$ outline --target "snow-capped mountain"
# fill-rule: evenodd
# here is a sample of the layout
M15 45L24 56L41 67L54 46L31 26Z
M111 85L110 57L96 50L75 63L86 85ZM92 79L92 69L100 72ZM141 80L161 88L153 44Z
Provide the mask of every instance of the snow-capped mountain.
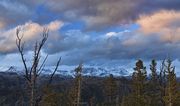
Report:
M84 66L83 69L82 74L85 76L100 76L98 77L109 76L111 74L115 76L127 76L131 74L126 70L120 67L108 67L92 66ZM65 76L74 76L75 72L74 74L74 68L75 70L76 66L60 66L59 69L58 69L56 74L57 74ZM8 67L0 67L1 71L6 72L15 72L19 74L22 74L23 72L23 70L22 72L23 68L21 68L10 66L12 67L6 68ZM54 69L54 67L47 67L41 72L44 74L50 74Z
M128 71L120 67L108 67L92 66L83 66L83 69L82 74L85 76L101 76L99 77L108 76L111 74L115 76L126 76L130 75ZM77 66L60 66L56 73L57 74L65 76L74 76L75 73L74 70L76 67ZM0 67L1 72L15 72L19 74L22 74L23 73L22 69L23 71L23 68L21 68L10 66L12 67L6 68L8 67ZM56 67L46 67L42 72L43 74L47 74L51 73L54 69Z
M111 74L114 76L130 76L132 75L132 71L124 69L125 68L119 67L111 67L97 66L93 65L95 66L83 66L83 69L82 74L85 76L97 76L101 77L108 76ZM78 66L72 66L60 65L56 73L57 74L63 76L72 76L72 78L75 74L75 72L74 69ZM19 74L23 74L25 72L21 71L24 70L23 67L17 67L13 66L9 67L2 67L1 65L0 70L0 72L8 72L12 73L11 72ZM46 67L42 72L42 74L47 75L52 73L55 67L51 66L52 67ZM180 77L180 72L176 71L176 76L179 77ZM148 75L150 74L149 72Z
M118 67L114 68L109 68L105 67L107 68L101 67L90 67L86 68L87 67L84 68L82 73L84 74L82 75L93 76L109 76L111 74L115 76L125 76L129 75L128 71L122 68L116 68Z

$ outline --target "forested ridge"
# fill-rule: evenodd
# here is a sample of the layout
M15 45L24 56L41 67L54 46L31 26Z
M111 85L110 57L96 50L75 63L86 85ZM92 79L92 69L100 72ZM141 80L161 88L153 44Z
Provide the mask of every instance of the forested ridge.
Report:
M75 73L74 77L63 77L59 75L54 75L51 85L47 86L47 83L50 76L44 75L42 74L37 81L37 85L35 89L36 96L35 97L38 102L37 106L179 106L180 98L180 90L178 78L176 78L175 67L170 59L167 59L161 62L161 69L157 69L157 65L156 60L152 60L150 66L151 74L147 75L146 67L144 65L142 60L137 60L133 69L134 71L132 76L126 77L114 77L112 74L106 77L102 77L84 76L81 74L83 70L83 65L79 65L75 70L74 69ZM29 90L25 78L21 75L17 74L14 72L0 72L0 104L3 106L28 106L30 97L29 94ZM39 95L43 95L40 99Z

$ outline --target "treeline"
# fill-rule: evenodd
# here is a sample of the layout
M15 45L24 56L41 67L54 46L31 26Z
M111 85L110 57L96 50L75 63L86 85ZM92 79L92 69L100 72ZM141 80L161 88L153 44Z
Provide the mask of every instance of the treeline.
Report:
M160 71L158 74L157 69L157 64L155 60L152 60L150 67L151 72L149 80L147 77L146 67L143 65L143 61L139 60L136 63L136 67L134 68L134 72L132 76L131 93L130 93L126 96L124 96L122 101L121 106L180 106L180 93L179 84L177 81L175 70L175 68L172 64L172 61L169 59L167 59L163 61L161 65Z
M134 70L132 76L126 77L115 77L111 75L104 77L82 76L83 67L84 66L80 65L75 69L75 73L74 77L60 77L59 75L55 75L51 84L51 85L47 86L46 84L50 76L43 76L39 77L38 83L35 89L35 94L36 106L180 106L180 91L178 79L176 77L175 68L172 64L172 61L169 59L165 59L161 64L161 68L157 70L157 64L155 60L152 60L150 66L151 73L147 76L146 68L144 65L142 60L138 60L135 65ZM29 90L24 77L12 74L11 74L8 80L6 77L8 76L0 76L1 85L0 92L1 97L0 104L3 106L28 106L30 103L31 97L29 94Z
M57 92L52 93L54 89L49 89L49 91L44 98L42 102L44 105L55 106L79 106L87 104L89 106L180 106L180 92L179 83L176 78L175 68L172 64L172 61L169 59L167 59L163 61L161 65L160 72L157 72L157 64L155 60L152 60L150 67L151 73L149 77L147 77L146 67L144 65L142 60L138 60L136 63L133 74L127 84L122 81L127 81L127 79L122 80L119 80L112 75L102 80L103 83L99 89L94 89L94 92L87 92L91 90L87 90L95 88L93 87L98 85L99 84L86 87L87 86L82 83L81 85L83 78L81 74L82 68L80 65L76 70L77 73L76 73L73 84L73 87L67 91L67 95L65 92L64 97L68 98L64 99L62 103L60 101L63 97L58 96ZM89 96L88 93L92 96L87 100L89 101L82 101ZM86 94L84 91L83 98L81 94L82 90L86 90ZM101 92L101 95L96 95L99 93L97 92ZM66 104L61 104L64 102ZM89 82L91 82L90 79Z

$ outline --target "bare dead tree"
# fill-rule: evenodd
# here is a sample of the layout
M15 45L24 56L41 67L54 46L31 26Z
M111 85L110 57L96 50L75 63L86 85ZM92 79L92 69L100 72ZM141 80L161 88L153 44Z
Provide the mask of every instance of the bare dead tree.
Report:
M28 85L28 86L30 89L30 106L35 106L38 104L36 103L37 101L36 88L37 84L37 80L42 72L43 70L44 65L45 67L45 63L48 57L48 55L46 56L42 62L42 63L40 62L41 58L41 52L42 48L47 40L48 36L48 29L44 29L43 31L42 38L40 42L36 42L34 48L34 50L32 65L28 67L26 59L24 55L25 53L24 49L24 45L25 43L23 41L23 36L24 35L20 36L20 31L21 31L19 27L16 31L16 38L17 36L16 43L17 47L20 54L21 58L24 68L25 75L24 76L27 81ZM47 86L49 86L51 84L53 77L55 74L57 70L61 60L61 58L59 58L59 60L57 62L56 66L49 79Z

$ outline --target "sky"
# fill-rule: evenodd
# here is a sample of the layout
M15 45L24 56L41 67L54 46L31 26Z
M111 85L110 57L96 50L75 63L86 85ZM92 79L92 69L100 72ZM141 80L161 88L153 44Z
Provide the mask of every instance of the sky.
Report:
M82 62L86 65L107 66L120 66L126 68L133 68L136 60L141 58L148 67L151 60L155 59L160 62L169 55L174 61L175 67L180 67L179 61L180 57L180 14L180 0L0 0L0 57L1 59L0 64L3 66L17 66L22 65L21 59L19 56L15 42L16 40L16 29L21 27L21 32L24 36L23 39L25 43L25 49L27 61L31 62L33 57L30 57L32 53L34 42L40 40L42 36L43 28L49 28L49 36L41 54L43 59L46 54L49 54L49 58L46 64L48 66L54 66L57 60L61 55L62 59L61 65L66 65L68 66L77 65Z

